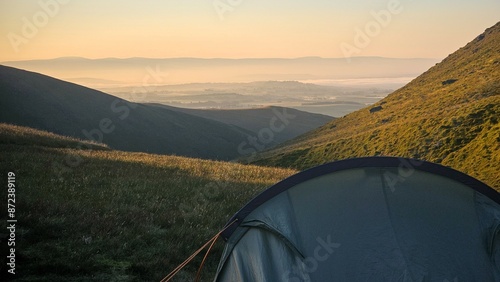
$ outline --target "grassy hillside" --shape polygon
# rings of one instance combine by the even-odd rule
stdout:
[[[20,145],[48,147],[59,148],[77,148],[99,150],[110,150],[110,148],[105,144],[58,135],[47,131],[39,130],[27,127],[12,125],[10,124],[0,123],[0,144],[5,145]]]
[[[249,133],[242,129],[215,121],[162,108],[133,103],[101,92],[39,74],[3,66],[0,66],[0,122],[8,123],[31,127],[81,139],[93,139],[109,145],[112,148],[121,150],[180,155],[213,159],[229,160],[239,156],[238,145],[246,139]]]
[[[16,173],[16,213],[18,222],[16,242],[18,281],[158,281],[162,278],[219,230],[234,212],[257,193],[274,183],[294,173],[294,171],[178,157],[104,150],[90,150],[84,145],[81,150],[72,149],[75,140],[31,129],[2,124],[0,128],[0,173],[6,180],[8,170]],[[218,244],[206,265],[204,281],[211,281],[221,253],[222,244]],[[191,281],[201,258],[197,258],[175,281]],[[68,158],[83,160],[77,165],[60,170],[53,164],[64,164]],[[0,230],[2,254],[6,253],[7,229]],[[6,199],[6,189],[1,189],[2,199]],[[7,213],[1,212],[1,220],[5,222]],[[5,274],[6,265],[2,264],[0,273]]]
[[[474,176],[500,191],[500,22],[405,86],[373,106],[363,109],[336,120],[314,131],[301,136],[273,150],[261,154],[257,164],[298,168],[302,169],[330,161],[360,156],[375,156],[380,155],[413,157],[444,164]]]
[[[279,127],[286,125],[278,132],[274,132],[274,141],[272,145],[278,144],[296,137],[311,130],[315,129],[335,119],[329,116],[311,113],[289,108],[277,107],[272,106],[259,108],[247,109],[224,110],[214,109],[193,109],[179,108],[161,105],[157,106],[165,107],[174,111],[178,111],[232,125],[245,129],[252,132],[257,135],[260,130],[271,127],[270,123],[273,118],[277,119],[276,126]],[[278,119],[280,115],[290,115],[294,117],[287,120],[289,124],[285,124]]]

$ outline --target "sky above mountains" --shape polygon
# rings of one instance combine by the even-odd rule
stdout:
[[[317,0],[313,1],[299,0],[278,1],[256,0],[112,0],[101,1],[53,0],[26,1],[0,0],[0,61],[42,59],[69,56],[78,56],[90,58],[119,57],[144,57],[167,58],[171,57],[234,58],[278,57],[287,58],[310,56],[332,57],[355,56],[412,57],[443,58],[498,21],[499,0],[445,0],[441,1],[421,0],[417,1],[405,0],[353,0],[347,1]]]

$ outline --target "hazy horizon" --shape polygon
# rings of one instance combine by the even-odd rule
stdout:
[[[172,59],[191,59],[214,60],[249,60],[272,59],[281,59],[292,60],[313,58],[324,59],[340,59],[345,60],[343,56],[337,57],[307,56],[293,57],[237,57],[233,58],[227,57],[196,57],[192,56],[182,57],[147,57],[143,56],[123,57],[94,57],[96,58],[77,56],[63,56],[59,57],[42,58],[34,59],[30,59],[8,60],[0,61],[0,63],[12,62],[33,61],[61,60],[68,59],[74,59],[97,60],[119,60],[142,59],[151,59],[155,60]],[[398,57],[376,56],[352,56],[351,59],[375,58],[394,59],[431,59],[440,60],[444,58],[424,57]]]
[[[372,57],[360,57],[350,58],[350,62],[343,58],[331,58],[307,57],[292,59],[281,58],[239,59],[168,58],[162,59],[142,58],[116,59],[89,59],[78,57],[68,57],[48,60],[34,60],[3,62],[4,65],[40,73],[89,87],[99,89],[122,86],[136,86],[145,87],[153,85],[168,85],[190,83],[242,83],[258,81],[299,81],[309,83],[344,86],[348,84],[358,86],[374,85],[378,87],[390,84],[400,86],[424,72],[440,60],[420,58],[415,59]]]
[[[195,0],[175,1],[151,0],[147,2],[130,0],[86,1],[53,0],[25,1],[3,0],[0,5],[1,26],[0,33],[4,35],[0,43],[0,62],[66,57],[105,58],[131,58],[136,57],[159,58],[177,58],[184,57],[207,58],[296,58],[316,56],[326,58],[377,56],[395,58],[429,58],[442,59],[497,22],[500,2],[492,0],[484,0],[479,2],[446,0],[438,2],[401,0],[317,1],[294,0],[283,3],[264,1],[239,1],[216,0],[199,3]]]

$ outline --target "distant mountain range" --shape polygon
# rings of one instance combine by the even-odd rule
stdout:
[[[262,118],[238,123],[233,121],[217,118],[217,114],[211,118],[214,112],[204,116],[202,112],[191,113],[178,109],[130,102],[98,91],[35,73],[4,66],[0,66],[0,105],[3,109],[0,113],[0,122],[26,126],[49,131],[58,134],[105,143],[114,149],[186,156],[212,159],[229,160],[241,156],[243,148],[249,138],[264,139],[263,149],[329,122],[331,117],[292,110],[294,114],[301,117],[297,120],[298,126],[288,126],[279,132],[272,132],[273,136],[259,137],[259,130],[268,128],[270,119],[265,123],[266,119],[275,111],[281,113],[288,110],[281,108],[258,109],[253,115],[250,109],[243,114],[254,117],[262,114]],[[283,121],[277,121],[280,126]]]
[[[464,46],[408,84],[374,105],[365,108],[338,119],[269,151],[261,153],[256,163],[271,166],[293,167],[303,169],[334,160],[363,156],[402,156],[423,159],[443,164],[465,172],[482,180],[500,191],[500,22]]]
[[[305,57],[292,59],[284,58],[259,58],[233,59],[215,58],[211,59],[195,58],[115,58],[89,59],[77,57],[64,57],[54,59],[1,62],[1,64],[41,73],[94,88],[137,85],[142,86],[150,85],[210,82],[224,82],[228,83],[276,80],[319,80],[365,78],[393,78],[397,80],[402,77],[415,77],[436,63],[438,59],[415,58],[354,57],[349,60],[342,58]]]

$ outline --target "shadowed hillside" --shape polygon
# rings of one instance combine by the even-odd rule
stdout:
[[[251,137],[259,136],[261,130],[273,128],[272,136],[266,136],[265,148],[269,148],[325,124],[333,118],[328,116],[280,107],[240,110],[194,110],[148,104],[135,103],[91,89],[42,75],[8,67],[0,66],[0,105],[4,109],[0,114],[0,122],[27,126],[77,138],[97,141],[108,145],[114,149],[178,155],[211,159],[228,160],[241,157],[242,150],[238,147]]]
[[[401,156],[418,158],[447,165],[471,175],[500,190],[500,22],[494,26],[408,84],[374,105],[355,112],[286,143],[281,147],[262,153],[256,163],[303,169],[334,160],[363,156]]]
[[[329,116],[311,113],[289,108],[277,107],[272,106],[268,107],[249,109],[226,110],[212,109],[194,109],[180,108],[161,105],[158,105],[172,110],[186,113],[236,126],[258,134],[261,129],[272,127],[274,123],[271,122],[275,119],[276,121],[275,126],[279,125],[280,131],[274,132],[273,144],[268,145],[277,144],[296,137],[311,130],[319,127],[334,119]],[[285,124],[279,118],[288,117]]]
[[[206,158],[228,160],[239,156],[237,146],[246,139],[249,132],[233,126],[187,114],[157,107],[134,103],[94,90],[39,74],[3,66],[0,66],[0,105],[3,109],[0,113],[0,122],[27,126],[77,138],[93,140],[104,143],[115,149]]]

